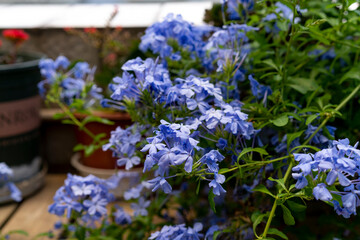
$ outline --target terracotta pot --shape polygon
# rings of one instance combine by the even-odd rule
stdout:
[[[114,130],[119,126],[124,128],[132,124],[131,118],[127,113],[94,111],[93,114],[99,117],[105,118],[114,122],[114,125],[108,125],[96,122],[93,122],[86,124],[86,128],[96,135],[102,133],[106,133],[106,138],[110,138],[110,132]],[[82,164],[86,166],[94,168],[107,169],[113,169],[117,168],[116,158],[112,157],[112,151],[110,150],[104,152],[102,149],[98,149],[89,156],[85,156],[84,152],[82,152],[81,159]],[[88,136],[85,132],[80,130],[77,127],[75,131],[77,140],[80,144],[88,145],[92,143],[92,138]],[[86,117],[86,115],[78,114],[74,114],[78,119],[82,119]]]

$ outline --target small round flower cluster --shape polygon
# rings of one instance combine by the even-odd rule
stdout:
[[[211,108],[210,104],[216,101],[218,102],[223,100],[221,93],[221,89],[216,87],[207,79],[202,78],[191,75],[185,79],[177,78],[176,80],[177,84],[170,88],[167,92],[167,97],[166,104],[170,106],[176,104],[180,106],[186,105],[190,111],[198,111],[203,114]]]
[[[41,73],[44,78],[45,79],[38,83],[39,93],[44,97],[47,93],[48,85],[52,85],[56,84],[59,88],[59,92],[51,93],[56,95],[59,94],[62,101],[68,105],[72,103],[74,99],[84,99],[88,98],[87,106],[91,106],[95,103],[95,99],[99,100],[103,98],[101,93],[102,89],[96,86],[93,82],[94,78],[95,68],[90,69],[89,64],[85,62],[77,62],[69,71],[70,62],[67,58],[63,56],[59,56],[55,61],[51,59],[44,59],[40,60],[39,65]]]
[[[115,175],[106,180],[98,178],[92,175],[84,177],[68,174],[67,178],[64,185],[58,189],[54,197],[54,203],[49,206],[49,212],[59,216],[64,216],[66,211],[66,215],[69,219],[75,216],[80,219],[85,223],[92,225],[95,221],[99,221],[108,214],[106,207],[108,203],[114,200],[114,195],[108,191],[117,187],[119,177]]]
[[[147,138],[148,143],[141,151],[145,152],[149,151],[144,164],[144,172],[150,170],[155,164],[158,168],[155,173],[158,177],[149,181],[149,183],[153,184],[153,191],[156,191],[160,187],[165,193],[169,193],[173,190],[165,178],[169,171],[171,166],[176,166],[184,164],[184,170],[188,173],[192,171],[193,163],[193,157],[195,153],[195,149],[199,150],[200,149],[197,145],[199,142],[190,136],[191,132],[196,127],[189,125],[175,124],[171,124],[161,119],[161,124],[155,132],[156,136]]]
[[[167,89],[173,85],[170,79],[168,70],[162,65],[150,58],[143,60],[140,57],[127,61],[122,67],[123,72],[122,77],[115,77],[112,84],[109,85],[110,90],[113,92],[111,96],[113,100],[105,99],[101,102],[104,107],[112,107],[124,110],[119,101],[127,100],[132,100],[139,101],[144,91],[150,92],[155,100],[155,101],[164,102]]]
[[[255,1],[253,0],[225,0],[224,3],[226,3],[227,8],[226,12],[227,12],[229,16],[228,16],[230,20],[239,20],[244,16],[246,17],[249,11],[251,11],[254,9]]]
[[[10,41],[16,45],[19,45],[25,41],[29,39],[29,35],[25,32],[23,30],[11,29],[7,29],[2,32],[3,37]]]
[[[360,205],[359,194],[360,196],[360,180],[358,176],[360,173],[360,150],[356,149],[357,145],[350,147],[348,138],[337,141],[333,141],[331,148],[324,149],[314,154],[294,154],[295,160],[299,162],[299,164],[293,168],[293,178],[297,180],[296,184],[296,188],[301,189],[308,185],[308,181],[312,181],[317,185],[313,190],[313,195],[317,200],[328,201],[333,200],[334,208],[338,214],[348,218],[353,214],[356,215],[356,207]],[[343,191],[338,191],[334,185],[337,179],[339,184]],[[337,195],[341,197],[341,204],[333,197],[333,195]],[[324,178],[325,182],[319,182]]]
[[[168,14],[162,22],[158,22],[147,28],[145,35],[141,39],[140,50],[144,51],[151,50],[153,53],[158,54],[163,58],[169,57],[173,60],[180,60],[181,58],[180,52],[175,52],[174,46],[169,45],[169,39],[174,40],[181,47],[185,49],[190,52],[195,53],[195,56],[201,57],[204,53],[202,50],[202,48],[205,44],[202,38],[212,30],[212,27],[204,28],[194,26],[188,22],[183,20],[181,15]]]
[[[13,174],[13,173],[12,169],[7,166],[4,162],[0,162],[0,186],[1,186],[5,185],[8,189],[10,191],[10,195],[12,199],[18,202],[21,201],[22,198],[20,190],[18,189],[14,183],[10,181]]]
[[[111,136],[108,143],[102,146],[104,151],[110,149],[113,153],[113,157],[118,158],[117,162],[118,166],[125,166],[126,170],[131,169],[134,165],[138,165],[140,162],[140,158],[134,154],[136,150],[136,144],[141,141],[141,136],[140,131],[141,127],[135,124],[123,130],[119,125],[115,130],[111,132]]]

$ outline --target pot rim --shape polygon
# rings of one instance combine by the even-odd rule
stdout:
[[[19,53],[20,56],[24,56],[29,58],[32,60],[27,61],[14,63],[10,64],[0,64],[0,71],[8,71],[20,69],[30,68],[38,65],[40,60],[46,57],[47,56],[41,53],[37,53],[23,52],[24,53]],[[5,52],[0,52],[0,54],[4,53]]]
[[[103,118],[110,120],[116,121],[117,120],[131,120],[131,119],[130,115],[126,112],[109,111],[103,110],[91,110],[91,113],[95,116]],[[87,117],[89,115],[82,113],[76,113],[75,111],[74,116],[79,119],[83,119]]]

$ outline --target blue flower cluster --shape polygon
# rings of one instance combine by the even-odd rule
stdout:
[[[113,189],[117,186],[119,179],[116,175],[106,180],[98,178],[92,175],[84,177],[69,174],[63,186],[58,189],[54,197],[54,203],[49,206],[49,212],[58,216],[62,216],[66,215],[69,219],[73,216],[77,216],[85,223],[91,225],[100,220],[107,215],[107,211],[106,207],[108,203],[114,200],[113,194],[108,190]]]
[[[136,150],[136,144],[141,141],[141,137],[140,130],[142,129],[139,125],[135,124],[123,130],[119,125],[115,130],[111,132],[111,136],[108,143],[102,146],[104,151],[110,149],[113,153],[113,157],[118,158],[117,163],[118,166],[125,166],[126,170],[130,169],[134,166],[140,164],[140,159],[138,156],[134,155]]]
[[[132,100],[139,101],[144,91],[151,93],[155,101],[164,102],[167,90],[173,85],[170,79],[168,70],[163,65],[158,63],[158,60],[154,61],[151,57],[143,61],[140,57],[127,61],[122,67],[123,72],[122,77],[115,77],[112,84],[109,85],[110,90],[113,92],[111,96],[113,100],[105,99],[101,102],[104,107],[114,107],[123,110],[123,108],[119,102],[127,99]]]
[[[4,162],[0,162],[0,186],[6,186],[10,192],[10,195],[12,199],[18,202],[22,200],[22,195],[20,191],[17,187],[12,181],[11,183],[11,178],[13,174],[13,173],[12,169],[7,166]]]
[[[238,138],[243,137],[246,139],[249,139],[255,135],[256,131],[253,126],[251,122],[247,121],[248,119],[248,115],[242,112],[240,107],[237,103],[233,106],[230,104],[221,103],[221,109],[210,108],[207,112],[198,119],[210,130],[222,129],[238,137]]]
[[[170,14],[165,17],[164,21],[155,23],[146,29],[145,34],[141,39],[140,50],[144,51],[150,50],[154,53],[160,55],[160,57],[164,58],[168,57],[173,60],[180,60],[181,58],[180,52],[175,52],[174,48],[171,44],[169,40],[173,40],[182,48],[194,54],[193,58],[194,57],[200,57],[204,55],[204,53],[202,49],[205,44],[203,40],[203,36],[207,35],[212,29],[212,27],[197,27],[182,19],[181,15]]]
[[[244,16],[246,17],[249,11],[251,11],[254,9],[255,1],[253,0],[225,0],[223,4],[225,4],[226,2],[227,9],[226,11],[230,20],[239,20]]]
[[[170,193],[172,189],[170,185],[166,180],[168,174],[171,166],[178,166],[184,164],[184,170],[191,173],[193,165],[193,158],[195,151],[200,149],[197,145],[199,142],[190,136],[191,131],[195,127],[190,125],[174,124],[167,123],[166,121],[162,120],[158,128],[155,132],[156,136],[147,138],[148,143],[141,151],[150,153],[146,157],[144,165],[144,172],[149,170],[157,164],[158,168],[155,173],[158,177],[149,181],[149,183],[153,184],[153,192],[160,188],[166,193]]]
[[[164,226],[161,230],[151,234],[151,236],[147,239],[152,240],[165,240],[169,239],[180,240],[198,240],[203,237],[203,234],[199,233],[203,229],[203,225],[200,223],[195,223],[193,228],[189,227],[187,227],[183,224],[172,226]]]
[[[176,104],[181,106],[186,105],[190,111],[198,111],[203,114],[212,107],[209,105],[214,102],[218,102],[223,100],[222,95],[221,89],[214,86],[214,84],[210,83],[209,79],[205,79],[191,75],[185,79],[177,78],[176,80],[177,84],[168,89],[166,103],[168,106],[172,106]]]
[[[57,84],[60,88],[59,93],[54,93],[60,95],[61,100],[68,105],[72,103],[74,99],[88,99],[87,106],[94,105],[95,99],[99,100],[103,98],[101,93],[102,89],[96,86],[93,82],[94,78],[95,68],[90,68],[88,63],[84,62],[79,62],[74,65],[74,67],[68,70],[70,63],[68,59],[63,56],[59,56],[55,61],[51,59],[44,59],[40,60],[39,65],[40,70],[42,75],[44,79],[38,83],[39,93],[44,97],[47,93],[47,89],[49,85]]]
[[[348,138],[337,141],[333,141],[331,148],[324,149],[314,154],[294,154],[295,160],[300,163],[291,170],[293,170],[292,177],[297,180],[296,184],[296,188],[301,189],[307,186],[309,180],[319,184],[313,189],[313,195],[317,200],[328,201],[333,200],[334,208],[338,214],[348,218],[353,214],[356,215],[356,207],[360,205],[359,195],[360,193],[360,180],[358,177],[360,173],[360,150],[356,149],[357,145],[350,147]],[[333,186],[337,179],[343,190],[338,192]],[[341,204],[333,198],[333,194],[341,196]],[[317,182],[325,178],[325,182]]]

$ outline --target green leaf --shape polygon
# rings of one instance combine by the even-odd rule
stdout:
[[[223,232],[221,231],[215,231],[213,235],[213,240],[216,240],[218,236]]]
[[[305,94],[310,91],[314,91],[319,87],[315,80],[313,79],[307,78],[291,77],[290,79],[289,77],[289,82],[288,86],[303,94]]]
[[[215,194],[213,193],[213,189],[210,189],[208,197],[208,199],[210,206],[214,213],[216,213],[215,203],[214,200]]]
[[[66,114],[64,113],[57,113],[53,115],[53,119],[58,120],[66,117]]]
[[[287,200],[286,202],[291,210],[295,212],[301,212],[305,210],[306,210],[306,206],[295,202],[293,201]]]
[[[308,125],[312,123],[317,117],[320,117],[318,115],[314,114],[315,115],[311,115],[307,117],[305,124]]]
[[[113,125],[114,123],[114,122],[107,119],[102,118],[97,116],[87,116],[87,117],[83,119],[81,123],[82,123],[82,126],[84,126],[88,123],[93,122],[97,122],[107,125]]]
[[[82,144],[80,143],[76,145],[73,149],[73,151],[77,152],[78,151],[84,150],[85,146]]]
[[[65,119],[61,121],[63,125],[64,124],[75,125],[77,124],[73,122],[73,121],[69,119]]]
[[[282,238],[283,239],[288,240],[288,237],[282,232],[277,229],[273,228],[269,228],[268,230],[268,234],[276,235]]]
[[[288,116],[286,115],[282,115],[273,120],[270,120],[270,122],[271,122],[276,126],[281,127],[287,125],[288,121]]]
[[[274,198],[276,197],[263,185],[261,184],[257,186],[251,191],[254,191],[261,192],[267,194],[273,197]]]
[[[359,72],[360,66],[357,65],[357,66],[352,67],[348,72],[344,74],[342,78],[340,79],[339,84],[342,84],[345,80],[350,79],[360,80],[360,76]]]
[[[9,235],[14,234],[18,234],[26,236],[29,236],[27,232],[23,230],[11,230],[13,231],[9,231],[7,234]]]
[[[284,183],[284,179],[283,178],[281,179],[274,179],[271,177],[267,178],[271,181],[274,181],[278,183],[281,187],[283,189],[287,191],[288,191]]]
[[[90,155],[96,150],[95,145],[91,144],[92,145],[84,146],[84,150],[85,156],[89,156]]]
[[[253,152],[257,152],[263,155],[268,155],[268,153],[265,149],[261,148],[244,148],[239,155],[237,159],[238,162],[246,153]]]
[[[285,224],[289,225],[293,225],[295,224],[295,220],[290,211],[285,205],[281,204],[281,205],[283,212],[283,217]]]
[[[97,134],[94,138],[95,143],[97,141],[98,141],[103,138],[106,137],[106,133],[99,133],[101,134]]]
[[[228,171],[230,169],[228,168],[221,168],[223,169],[219,169],[218,173],[221,174]]]
[[[265,213],[266,214],[262,214],[259,212],[254,212],[251,217],[251,219],[253,223],[253,231],[255,235],[255,236],[259,237],[258,236],[256,232],[256,227],[261,223],[263,219],[269,215],[269,212]]]
[[[298,132],[287,134],[287,148],[289,148],[291,143],[297,138],[301,136],[305,130],[303,130]]]
[[[279,68],[278,67],[274,62],[272,59],[267,59],[261,62],[263,62],[263,63],[273,68],[279,72]]]

